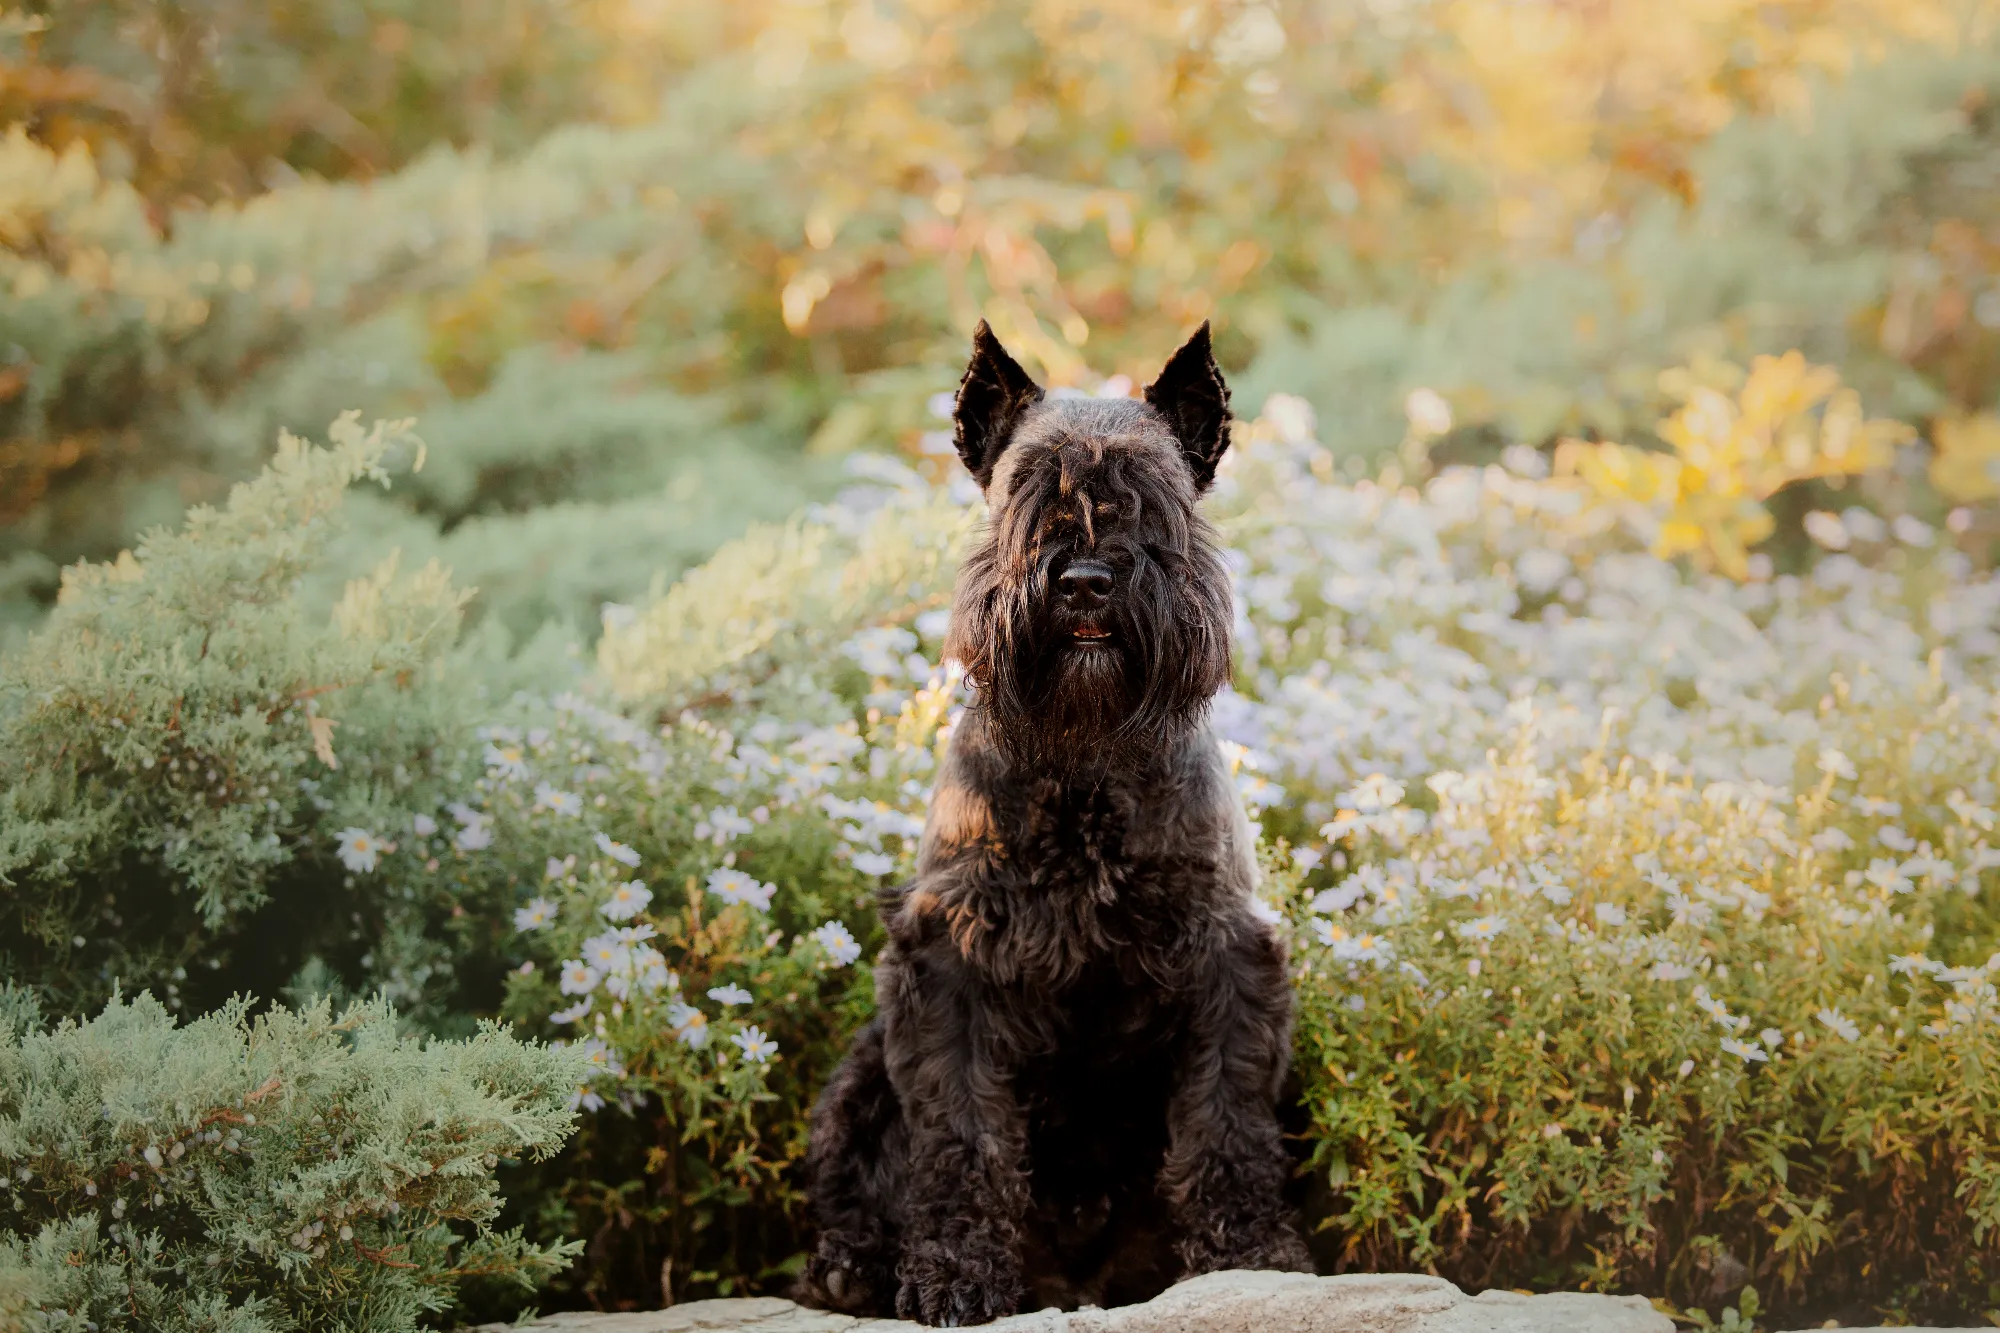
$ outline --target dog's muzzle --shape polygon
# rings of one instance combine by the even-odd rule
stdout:
[[[1109,644],[1112,636],[1103,623],[1115,584],[1114,574],[1108,565],[1093,560],[1071,562],[1056,580],[1057,595],[1073,640],[1080,645],[1104,646]]]

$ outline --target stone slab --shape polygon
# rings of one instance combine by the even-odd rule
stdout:
[[[1674,1325],[1641,1298],[1572,1293],[1529,1295],[1494,1290],[1472,1297],[1444,1279],[1415,1274],[1316,1276],[1262,1271],[1207,1274],[1178,1284],[1150,1302],[1107,1310],[1045,1311],[1018,1315],[984,1326],[996,1333],[1673,1333]],[[548,1315],[520,1325],[485,1325],[475,1333],[918,1333],[921,1325],[895,1320],[865,1320],[806,1309],[776,1298],[698,1301],[646,1313]]]

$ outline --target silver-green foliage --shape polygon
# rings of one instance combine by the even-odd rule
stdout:
[[[0,691],[0,933],[10,974],[42,983],[71,1010],[92,1006],[115,986],[161,985],[171,999],[190,969],[218,970],[274,894],[296,924],[329,905],[342,887],[321,827],[373,822],[371,812],[428,781],[439,743],[476,696],[446,664],[465,597],[436,563],[405,574],[393,552],[324,607],[304,584],[338,525],[347,485],[364,475],[387,481],[383,461],[409,441],[404,429],[341,419],[326,450],[287,437],[264,475],[237,488],[222,509],[196,508],[180,530],[153,532],[117,563],[72,567],[50,623],[7,660]],[[415,940],[425,904],[402,898],[388,904],[345,903]],[[287,977],[250,980],[266,995]]]
[[[502,1159],[542,1159],[554,1153],[574,1126],[566,1099],[584,1073],[578,1053],[519,1041],[491,1024],[466,1041],[421,1041],[399,1035],[394,1015],[379,1001],[335,1013],[327,1003],[252,1017],[241,999],[183,1027],[151,997],[114,1002],[91,1021],[43,1027],[21,992],[7,991],[0,1016],[0,1314],[10,1298],[24,1327],[51,1330],[226,1330],[231,1333],[316,1329],[393,1333],[451,1306],[458,1281],[475,1276],[531,1285],[564,1266],[578,1245],[537,1246],[490,1226],[501,1207],[492,1172]]]

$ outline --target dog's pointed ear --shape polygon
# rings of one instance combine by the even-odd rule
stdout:
[[[1192,337],[1171,357],[1156,380],[1144,390],[1145,401],[1162,414],[1178,439],[1199,491],[1207,489],[1230,442],[1230,391],[1213,356],[1209,324],[1205,321]]]
[[[1013,429],[1024,410],[1043,399],[1044,392],[1004,348],[983,318],[974,332],[972,356],[960,384],[954,408],[955,445],[962,462],[982,488],[986,488]]]

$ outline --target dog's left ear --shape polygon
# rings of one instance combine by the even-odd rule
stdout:
[[[1144,400],[1164,416],[1180,444],[1199,491],[1207,489],[1230,442],[1230,391],[1213,356],[1209,324],[1205,321],[1193,336],[1171,357],[1156,380],[1144,390]]]
[[[1044,392],[1004,348],[983,318],[974,332],[972,356],[960,384],[954,407],[955,447],[963,463],[983,491],[990,483],[996,466],[1022,413],[1043,398]]]

